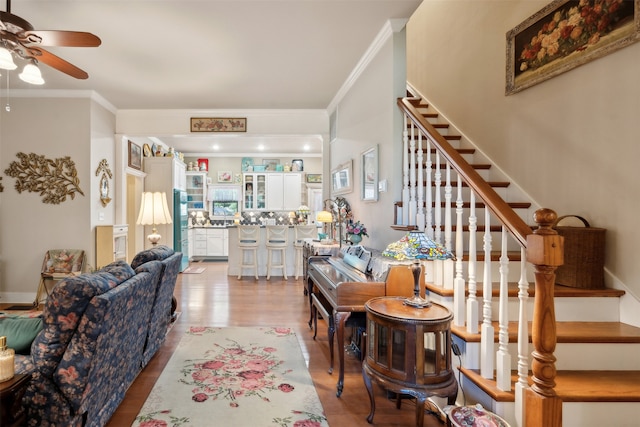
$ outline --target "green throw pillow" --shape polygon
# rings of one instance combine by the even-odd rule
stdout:
[[[31,345],[38,333],[42,330],[43,326],[42,317],[36,317],[32,318],[16,316],[0,317],[0,336],[7,336],[7,346],[14,349],[17,354],[30,354]]]

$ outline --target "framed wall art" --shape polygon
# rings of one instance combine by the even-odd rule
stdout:
[[[190,128],[191,132],[246,132],[247,128],[246,118],[191,118],[190,123]]]
[[[232,182],[232,176],[233,176],[231,171],[218,171],[217,174],[217,181],[220,183],[227,183]]]
[[[350,193],[352,190],[353,181],[352,172],[352,166],[353,162],[354,161],[350,160],[340,165],[332,171],[331,176],[332,194],[336,195]]]
[[[281,163],[279,159],[263,159],[263,166],[264,164],[266,170],[269,171],[275,171],[277,166]]]
[[[507,33],[506,72],[506,81],[505,94],[510,95],[539,83],[636,42],[640,39],[640,22],[639,18],[640,0],[610,0],[606,1],[590,0],[555,0]]]
[[[128,143],[128,166],[135,169],[140,170],[142,169],[142,150],[140,146],[129,140]]]
[[[361,180],[361,199],[364,201],[378,201],[378,147],[376,144],[375,146],[365,151],[361,155],[361,169],[362,173]]]
[[[322,174],[307,174],[306,177],[306,182],[309,183],[322,183]]]

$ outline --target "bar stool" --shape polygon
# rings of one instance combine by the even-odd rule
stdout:
[[[258,273],[257,250],[260,243],[260,226],[256,225],[238,225],[238,247],[240,250],[240,261],[238,279],[242,279],[243,268],[253,268],[255,279],[258,279]],[[245,263],[245,253],[250,253],[252,258],[251,263]]]
[[[280,225],[282,226],[266,226],[266,237],[267,259],[267,280],[269,280],[271,275],[271,268],[281,268],[283,271],[284,280],[288,279],[286,271],[286,251],[289,241],[288,237],[289,233],[288,226]],[[280,264],[274,264],[273,256],[274,252],[280,252]]]
[[[303,266],[303,255],[304,239],[306,238],[317,239],[318,233],[318,229],[316,225],[298,225],[294,226],[294,232],[295,263],[295,279],[297,280],[299,276],[299,272]]]

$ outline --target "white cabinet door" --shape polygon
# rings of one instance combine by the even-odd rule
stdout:
[[[294,211],[298,209],[302,203],[301,202],[301,174],[296,173],[283,174],[283,205],[282,209],[288,211]]]
[[[189,259],[191,259],[194,255],[194,230],[192,229],[188,229],[188,251]]]
[[[224,256],[224,248],[225,244],[224,233],[228,230],[224,229],[207,229],[207,256]]]
[[[282,210],[284,202],[283,183],[283,173],[275,173],[273,174],[267,174],[267,209],[273,211],[278,210]]]
[[[194,229],[194,247],[193,256],[207,256],[207,236],[206,231],[208,230],[202,229]]]

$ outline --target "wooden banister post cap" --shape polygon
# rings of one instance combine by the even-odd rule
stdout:
[[[557,218],[557,213],[551,209],[545,208],[541,208],[536,211],[533,216],[535,221],[539,227],[531,234],[527,236],[527,261],[535,265],[558,266],[562,265],[564,257],[563,252],[564,238],[557,234],[556,230],[552,228]]]

